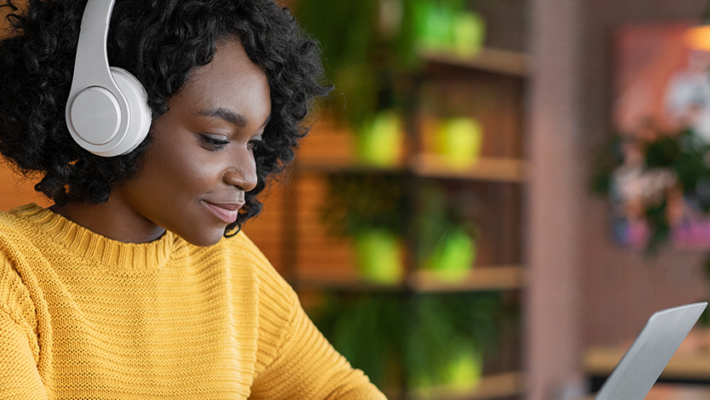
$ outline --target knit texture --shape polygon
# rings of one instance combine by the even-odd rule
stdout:
[[[304,313],[296,295],[244,233],[209,247],[195,247],[168,231],[155,241],[138,245],[109,240],[33,203],[0,215],[0,398],[5,399],[287,399],[385,399],[360,370],[354,370],[325,340]]]

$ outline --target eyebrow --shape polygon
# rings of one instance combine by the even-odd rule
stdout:
[[[241,114],[234,112],[224,108],[216,108],[218,109],[202,110],[195,113],[202,116],[219,118],[235,125],[242,128],[246,126],[248,121],[246,117]]]
[[[224,108],[216,108],[218,109],[202,110],[195,113],[198,115],[219,118],[235,125],[241,128],[245,127],[248,123],[248,119],[243,115],[229,110]],[[269,115],[265,121],[261,126],[263,127],[267,125],[271,119],[271,115]]]

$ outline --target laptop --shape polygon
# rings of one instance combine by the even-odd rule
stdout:
[[[669,361],[707,306],[708,302],[701,302],[659,311],[653,314],[642,331],[607,379],[596,396],[594,400],[643,400],[651,389]]]

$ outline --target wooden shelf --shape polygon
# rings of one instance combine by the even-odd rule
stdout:
[[[519,372],[510,372],[481,377],[482,378],[478,386],[474,390],[463,391],[452,388],[442,387],[414,390],[406,397],[412,399],[449,399],[453,400],[457,399],[478,400],[493,399],[512,396],[519,395],[524,393],[524,375]]]
[[[444,52],[421,51],[420,54],[425,61],[451,65],[464,68],[479,70],[515,76],[523,77],[528,74],[527,57],[524,53],[514,51],[490,48],[484,48],[475,57],[462,57],[452,53]]]
[[[411,287],[417,292],[425,293],[428,292],[447,292],[470,291],[505,290],[521,289],[524,285],[524,277],[523,268],[519,266],[495,266],[493,267],[475,267],[468,276],[461,280],[456,282],[449,282],[436,278],[430,271],[424,270],[419,270],[412,275]]]
[[[463,179],[496,181],[517,183],[526,181],[526,163],[524,160],[511,158],[482,158],[478,160],[474,166],[465,168],[456,168],[447,163],[445,159],[440,156],[431,154],[421,154],[413,158],[410,168],[419,176],[430,177]]]
[[[710,380],[710,353],[706,350],[700,350],[691,352],[678,352],[673,356],[661,375],[661,378],[672,379],[699,380]],[[584,364],[586,373],[591,376],[608,376],[625,353],[627,349],[622,347],[593,347],[585,351],[584,358]]]
[[[526,181],[526,162],[520,159],[508,158],[481,158],[472,167],[456,167],[449,163],[441,156],[430,154],[420,154],[412,158],[408,169],[416,175],[423,177],[495,181],[502,182],[521,183]],[[365,172],[382,172],[403,173],[407,171],[407,167],[403,166],[383,167],[370,166],[353,163],[348,160],[340,160],[334,159],[316,162],[312,161],[298,163],[295,167],[299,172],[312,173]]]
[[[524,275],[522,266],[509,266],[475,267],[468,276],[459,281],[450,282],[437,278],[430,271],[420,270],[412,274],[409,288],[418,293],[447,292],[510,290],[521,289],[524,285]],[[362,292],[392,292],[401,291],[406,288],[405,284],[394,285],[378,284],[342,276],[322,277],[310,276],[301,276],[294,283],[299,290],[327,289],[337,291]]]
[[[329,159],[323,159],[316,161],[311,160],[298,162],[295,167],[299,172],[308,173],[329,173],[352,172],[380,172],[403,173],[407,169],[403,166],[387,166],[383,167],[363,164],[359,164],[351,160],[343,158],[333,158]]]

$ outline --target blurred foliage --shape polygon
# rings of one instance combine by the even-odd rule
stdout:
[[[396,293],[372,293],[361,296],[330,296],[319,309],[308,311],[319,329],[340,353],[356,368],[362,369],[376,385],[382,385],[389,378],[405,375],[409,386],[415,384],[412,380],[441,384],[445,383],[447,366],[460,355],[462,349],[473,348],[483,353],[495,348],[500,332],[503,304],[499,294],[493,293],[418,294],[406,297]]]
[[[372,121],[378,111],[393,109],[405,111],[412,105],[414,83],[422,65],[419,49],[422,45],[453,41],[457,32],[456,27],[474,31],[478,23],[485,32],[485,25],[479,15],[464,12],[474,1],[467,0],[297,0],[295,7],[295,15],[305,30],[321,43],[328,80],[335,85],[336,112],[340,118],[348,121],[355,130]],[[467,19],[467,23],[453,24],[457,17]],[[462,46],[469,47],[466,41]]]
[[[409,196],[407,183],[410,178],[402,174],[379,172],[361,172],[328,176],[328,190],[321,214],[322,220],[328,227],[330,235],[354,237],[360,233],[379,230],[393,233],[404,238],[414,232],[416,236],[417,258],[423,260],[430,256],[441,242],[445,242],[449,235],[462,231],[473,238],[477,237],[478,231],[475,223],[467,218],[464,211],[471,207],[472,201],[468,196],[449,195],[442,183],[434,181],[421,181],[413,197]],[[416,197],[416,210],[411,202]]]
[[[409,227],[408,218],[411,213],[407,197],[406,177],[402,175],[379,172],[367,172],[332,175],[328,177],[328,191],[324,205],[321,211],[322,218],[329,228],[331,234],[338,236],[354,236],[360,233],[373,230],[382,230],[394,233],[400,236],[405,236]]]
[[[334,109],[357,130],[380,110],[401,107],[407,100],[407,94],[401,89],[409,75],[418,65],[414,43],[413,20],[413,4],[420,0],[409,1],[391,0],[299,0],[296,5],[295,14],[306,32],[312,34],[322,45],[327,77],[336,87],[336,99],[344,100],[346,104]]]

